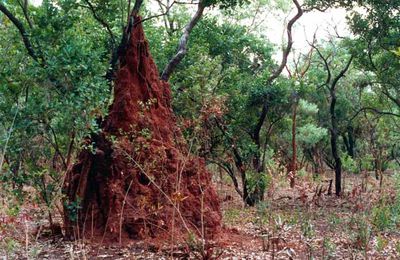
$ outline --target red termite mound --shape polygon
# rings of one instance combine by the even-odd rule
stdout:
[[[77,162],[67,174],[64,189],[66,195],[64,219],[67,237],[76,238],[86,238],[97,239],[101,237],[111,241],[123,238],[142,239],[175,233],[176,238],[189,232],[199,235],[211,236],[219,230],[221,218],[219,200],[211,181],[211,175],[206,170],[204,160],[190,155],[187,146],[177,125],[171,107],[171,96],[169,84],[160,80],[157,68],[149,52],[149,48],[140,22],[136,22],[132,29],[125,54],[120,59],[120,68],[118,72],[114,92],[114,100],[110,108],[109,114],[102,125],[100,133],[92,135],[86,142],[88,148],[81,151]],[[135,21],[141,21],[138,16]]]

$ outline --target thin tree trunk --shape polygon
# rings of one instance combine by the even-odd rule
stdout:
[[[332,155],[334,160],[335,180],[335,192],[338,197],[341,194],[342,190],[341,184],[342,180],[341,181],[342,175],[341,177],[342,171],[342,163],[339,154],[337,145],[338,135],[338,124],[336,115],[335,111],[336,101],[336,94],[335,89],[331,89],[331,102],[330,106],[331,126],[332,126],[331,131],[331,145]]]
[[[296,132],[296,125],[297,113],[298,101],[297,97],[295,97],[295,101],[293,105],[292,124],[292,157],[289,175],[290,179],[290,187],[294,189],[297,167],[297,151]]]

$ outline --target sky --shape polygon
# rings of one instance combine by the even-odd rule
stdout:
[[[312,41],[315,32],[317,40],[327,39],[332,35],[336,35],[336,30],[340,36],[349,36],[350,34],[346,21],[346,11],[343,9],[332,9],[324,12],[314,11],[306,13],[296,22],[293,29],[294,49],[302,50],[305,49],[309,49],[309,45],[307,41]],[[267,18],[264,26],[266,27],[265,34],[271,42],[278,45],[282,43],[282,35],[286,41],[286,32],[284,32],[286,26],[284,20],[287,15],[282,15],[279,17],[275,17],[271,14],[270,18]],[[293,17],[294,12],[292,11],[287,20]]]
[[[304,13],[302,17],[296,22],[292,29],[293,43],[293,48],[288,59],[290,64],[294,55],[305,54],[309,52],[311,48],[308,42],[312,42],[315,33],[317,43],[339,35],[342,37],[350,36],[351,34],[346,22],[346,11],[343,9],[331,9],[324,12],[315,11]],[[262,26],[265,27],[263,34],[275,45],[280,46],[287,41],[286,26],[287,21],[293,17],[295,13],[295,8],[288,14],[269,15]],[[272,57],[279,63],[283,55],[279,50]]]
[[[42,2],[42,0],[29,0],[29,3],[35,6],[39,6]]]

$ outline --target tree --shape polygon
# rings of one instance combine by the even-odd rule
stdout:
[[[330,136],[331,150],[334,161],[335,177],[335,191],[337,196],[341,195],[342,189],[341,185],[342,171],[342,162],[340,156],[338,145],[339,132],[337,116],[336,112],[337,96],[337,90],[338,84],[341,78],[343,78],[349,69],[351,64],[353,60],[353,56],[351,55],[344,67],[339,71],[337,75],[333,75],[332,69],[330,63],[329,56],[324,56],[320,49],[314,44],[310,44],[316,51],[318,55],[322,60],[325,69],[327,74],[325,82],[319,87],[325,87],[328,89],[330,102],[329,100],[330,127]]]
[[[102,76],[107,69],[107,36],[97,24],[88,11],[69,2],[65,2],[55,9],[53,2],[45,2],[39,7],[28,5],[19,6],[17,2],[1,3],[1,35],[2,43],[0,49],[2,57],[11,57],[6,59],[1,59],[0,86],[4,98],[1,102],[2,129],[12,128],[7,148],[2,151],[5,159],[2,169],[6,166],[2,178],[5,182],[14,184],[21,200],[25,195],[21,188],[26,184],[31,185],[38,190],[39,200],[45,203],[44,211],[50,215],[55,205],[59,184],[57,183],[73,161],[75,147],[79,145],[78,140],[91,131],[96,131],[95,117],[102,115],[107,104],[109,91],[106,82]],[[87,31],[82,38],[83,30]]]
[[[298,107],[300,99],[299,93],[304,85],[304,78],[311,65],[312,56],[313,52],[313,47],[306,56],[303,67],[299,65],[300,60],[294,60],[294,68],[293,72],[286,66],[289,74],[289,78],[293,79],[299,82],[295,82],[295,86],[293,88],[292,96],[293,102],[292,100],[293,105],[292,114],[292,156],[289,168],[288,168],[290,184],[291,188],[294,188],[295,184],[295,179],[298,166],[297,165],[297,142],[296,138],[297,126],[297,121]]]

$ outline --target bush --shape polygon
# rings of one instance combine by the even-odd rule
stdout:
[[[400,223],[400,174],[394,174],[395,184],[394,188],[395,190],[395,196],[394,200],[390,200],[390,199],[386,197],[382,198],[376,206],[372,208],[371,216],[372,218],[372,223],[378,231],[383,231],[396,228]]]

